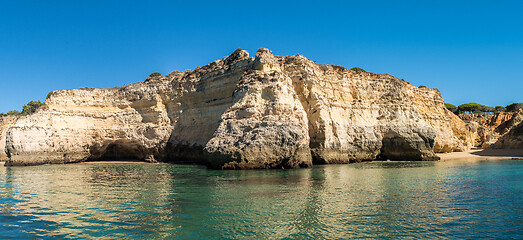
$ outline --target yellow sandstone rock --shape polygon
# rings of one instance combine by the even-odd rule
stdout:
[[[274,56],[270,50],[260,48],[253,59],[246,51],[238,49],[228,57],[190,71],[173,72],[166,76],[149,77],[146,81],[114,89],[90,89],[62,90],[53,92],[42,108],[32,115],[20,118],[7,132],[6,149],[10,156],[7,165],[32,165],[36,164],[77,162],[89,160],[130,158],[152,161],[205,164],[214,168],[227,169],[278,168],[310,167],[314,163],[344,163],[375,159],[408,160],[437,160],[436,152],[460,151],[467,148],[467,135],[462,121],[446,109],[439,90],[414,86],[390,75],[348,70],[335,65],[320,65],[302,56]]]

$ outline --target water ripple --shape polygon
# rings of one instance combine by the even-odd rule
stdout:
[[[0,167],[0,239],[55,239],[60,238],[145,239],[333,239],[448,238],[471,239],[482,238],[523,239],[522,217],[523,213],[523,161],[469,162],[386,162],[323,166],[312,169],[258,171],[216,171],[194,166],[132,164],[128,165],[101,164],[51,165],[32,167]]]

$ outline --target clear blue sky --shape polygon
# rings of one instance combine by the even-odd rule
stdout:
[[[446,101],[457,105],[471,101],[489,105],[506,105],[513,102],[523,102],[523,1],[284,1],[148,1],[71,1],[50,1],[0,0],[0,113],[14,109],[21,110],[22,105],[31,100],[45,100],[47,93],[53,90],[86,87],[114,87],[144,80],[149,74],[156,71],[166,74],[174,70],[192,69],[228,55],[237,48],[247,49],[252,55],[260,47],[270,48],[276,55],[292,55],[299,53],[317,62],[341,65],[348,67],[358,66],[372,72],[388,73],[415,84],[438,88]]]

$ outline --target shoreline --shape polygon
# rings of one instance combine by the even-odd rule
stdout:
[[[523,160],[523,149],[472,149],[467,151],[462,152],[440,153],[435,154],[441,159],[435,162],[441,161],[470,160]],[[72,163],[70,164],[85,164],[89,165],[104,164],[166,164],[161,162],[155,163],[143,161],[135,160],[113,160],[109,161],[91,161]],[[5,167],[5,161],[0,161],[0,167]]]
[[[523,160],[523,149],[473,149],[466,151],[462,152],[440,153],[435,154],[440,157],[440,161],[465,160],[510,160],[514,159]]]

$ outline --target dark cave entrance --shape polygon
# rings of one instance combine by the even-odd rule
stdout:
[[[90,148],[91,156],[87,161],[134,161],[141,162],[145,161],[144,148],[140,145],[134,142],[126,141],[114,141],[116,142],[105,143],[101,145],[97,145]]]

